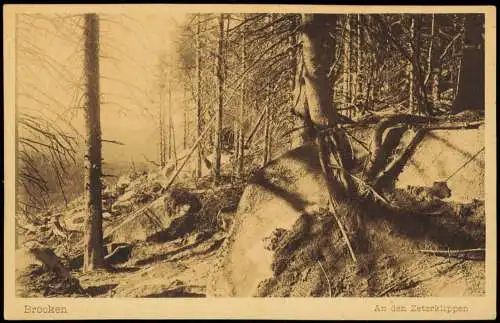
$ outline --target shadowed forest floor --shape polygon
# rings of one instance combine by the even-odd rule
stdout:
[[[186,179],[165,193],[161,188],[162,176],[153,172],[125,176],[105,190],[104,228],[108,267],[88,273],[83,273],[82,242],[85,213],[82,199],[73,201],[68,207],[51,213],[51,218],[58,214],[69,234],[67,240],[54,232],[54,223],[48,222],[24,232],[25,240],[43,240],[45,246],[52,248],[75,280],[66,281],[31,257],[28,248],[18,249],[16,259],[17,295],[23,297],[194,297],[220,296],[211,285],[229,286],[221,295],[274,297],[403,296],[484,296],[485,216],[484,201],[477,199],[465,203],[453,201],[454,189],[439,184],[434,187],[410,186],[383,193],[392,205],[390,209],[380,203],[357,201],[354,206],[342,205],[339,214],[344,225],[356,220],[358,214],[363,224],[361,231],[349,233],[357,255],[357,263],[352,262],[347,248],[333,216],[329,211],[318,162],[313,148],[304,146],[284,154],[254,174],[248,184],[226,178],[223,185],[213,188],[210,175],[194,183]],[[419,154],[428,154],[425,149],[436,149],[432,145],[424,143],[411,162],[417,163]],[[473,186],[483,181],[479,176],[467,183],[474,194]],[[457,193],[466,196],[467,191],[459,187]],[[453,168],[462,163],[454,160]],[[464,152],[451,152],[460,157]]]

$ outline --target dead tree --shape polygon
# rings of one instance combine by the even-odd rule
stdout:
[[[241,178],[243,174],[244,158],[244,128],[245,108],[246,87],[246,77],[244,74],[240,91],[240,98],[239,117],[237,139],[238,144],[237,145],[237,167],[236,174],[238,178]],[[246,25],[244,25],[242,33],[241,52],[241,67],[243,74],[246,69]],[[246,16],[244,13],[243,18],[245,21]]]
[[[159,142],[160,149],[159,147],[160,153],[160,167],[164,167],[166,163],[165,134],[164,110],[163,101],[163,84],[160,84],[160,89],[159,116],[159,128],[160,144]]]
[[[196,52],[196,126],[197,136],[200,137],[202,130],[202,117],[201,94],[201,52],[200,37],[201,19],[200,14],[197,14],[196,19],[197,19],[196,26],[195,40]],[[196,166],[196,177],[199,178],[201,177],[202,165],[202,147],[198,145],[197,149]]]
[[[84,68],[84,72],[86,79],[86,104],[85,113],[86,135],[85,137],[86,141],[87,152],[85,157],[86,161],[85,180],[85,198],[87,206],[87,216],[85,233],[84,270],[88,271],[104,266],[103,232],[102,225],[102,203],[101,192],[102,188],[101,177],[102,173],[101,162],[101,139],[100,116],[100,104],[99,97],[100,93],[99,80],[99,18],[97,14],[85,14],[84,40],[84,49],[85,55]]]
[[[271,102],[270,97],[270,90],[269,86],[267,86],[265,91],[266,99],[264,110],[264,141],[263,158],[262,165],[264,166],[268,163],[269,159],[270,143],[270,124],[271,120],[270,107]]]
[[[409,93],[408,96],[408,100],[409,110],[412,114],[417,112],[416,110],[414,96],[414,73],[413,64],[411,60],[408,60],[407,65],[408,88]],[[411,19],[410,26],[410,39],[414,39],[415,37],[415,20],[413,16],[409,19]],[[413,58],[414,56],[414,51],[413,46],[410,46],[409,51],[409,56]]]
[[[427,74],[425,80],[425,85],[430,83],[431,103],[432,107],[435,111],[439,98],[439,76],[440,72],[439,63],[439,54],[437,48],[437,40],[438,42],[437,33],[437,21],[435,15],[436,14],[432,14],[431,27],[431,32],[430,41],[427,60]]]
[[[344,18],[346,19],[345,24],[345,34],[343,40],[343,97],[345,104],[346,108],[350,100],[350,94],[351,86],[350,82],[351,80],[350,67],[351,55],[350,57],[351,51],[351,31],[350,16],[349,14]]]
[[[214,134],[215,157],[214,166],[214,184],[218,185],[220,181],[221,169],[221,143],[222,121],[223,99],[223,90],[224,86],[223,71],[223,61],[222,61],[224,38],[224,15],[220,14],[218,18],[219,31],[218,36],[218,41],[216,61],[216,95],[217,99],[216,108],[216,124]]]

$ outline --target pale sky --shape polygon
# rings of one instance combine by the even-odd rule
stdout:
[[[175,49],[173,41],[176,35],[176,24],[180,24],[186,17],[178,15],[174,16],[164,12],[157,14],[144,13],[121,15],[101,15],[101,59],[100,63],[102,100],[101,109],[101,126],[103,138],[124,142],[126,147],[103,143],[103,159],[108,160],[144,160],[143,154],[153,160],[157,160],[158,126],[158,118],[153,116],[158,114],[159,96],[155,79],[155,67],[162,52],[175,61]],[[17,82],[17,104],[18,111],[34,116],[42,116],[61,125],[60,114],[66,119],[74,112],[80,112],[71,118],[73,126],[79,130],[83,130],[82,112],[70,108],[77,106],[78,96],[83,92],[81,38],[80,19],[66,19],[62,22],[55,22],[45,16],[38,16],[35,20],[31,17],[20,17],[18,21]],[[183,102],[183,90],[178,86],[173,92],[173,121],[176,131],[177,148],[182,146]]]

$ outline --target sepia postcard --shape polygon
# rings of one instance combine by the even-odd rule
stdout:
[[[4,318],[25,320],[94,319],[308,319],[439,320],[496,319],[496,8],[492,6],[391,6],[184,4],[105,5],[8,5],[4,7],[4,282]]]

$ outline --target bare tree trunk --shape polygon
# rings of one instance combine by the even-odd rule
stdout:
[[[409,109],[412,114],[414,114],[417,112],[416,109],[414,102],[414,72],[413,65],[411,61],[410,60],[407,64],[407,72],[409,83],[408,89],[409,91],[409,97],[408,101]],[[415,20],[413,16],[411,16],[410,31],[410,36],[412,43],[415,38]],[[414,57],[414,50],[413,43],[409,48],[409,53],[410,57]]]
[[[358,98],[361,99],[362,93],[361,67],[362,52],[361,48],[362,44],[361,37],[362,39],[361,32],[361,15],[357,13],[357,21],[356,25],[357,29],[356,35],[357,39],[356,52],[356,73],[355,80],[356,91],[355,89],[356,102],[358,102]]]
[[[169,94],[168,113],[168,127],[167,125],[168,131],[168,159],[170,160],[172,157],[172,122],[171,109],[170,90],[170,82],[169,85],[169,90],[168,88]]]
[[[201,19],[200,14],[197,14],[196,31],[195,39],[196,45],[196,122],[197,136],[200,137],[202,132],[202,117],[201,94],[201,59],[200,36],[201,29],[200,22]],[[197,145],[196,172],[196,178],[200,178],[202,174],[202,149],[201,145]]]
[[[270,123],[270,107],[269,109],[270,101],[270,91],[269,86],[267,86],[266,91],[265,113],[264,114],[264,140],[263,159],[262,166],[264,166],[268,163],[269,159],[269,150]]]
[[[169,82],[168,94],[169,96],[169,124],[170,134],[169,136],[172,149],[174,160],[176,166],[177,168],[177,157],[176,150],[175,131],[172,116],[172,103],[171,86],[171,82]]]
[[[414,20],[414,50],[412,59],[413,69],[415,73],[416,81],[416,96],[418,105],[417,106],[417,112],[420,114],[424,113],[431,116],[434,115],[432,107],[429,103],[427,97],[425,85],[425,81],[422,70],[420,61],[421,45],[421,39],[422,17],[421,15],[417,15],[413,18]]]
[[[165,124],[164,120],[165,118],[164,114],[163,97],[163,89],[161,85],[160,86],[159,110],[160,114],[159,126],[160,146],[160,166],[164,168],[166,161],[166,153],[165,134]]]
[[[85,180],[85,197],[88,215],[86,221],[85,240],[86,244],[84,252],[84,270],[88,271],[104,266],[103,232],[102,225],[102,203],[101,192],[102,188],[101,177],[102,173],[101,164],[101,139],[100,116],[100,104],[99,97],[100,93],[99,82],[99,18],[97,14],[86,14],[84,34],[85,42],[85,60],[84,64],[86,80],[86,99],[87,99],[85,112],[86,130],[86,147],[87,145]]]
[[[353,17],[354,16],[350,15],[349,22],[350,27],[349,46],[349,73],[350,77],[349,86],[350,84],[349,91],[349,102],[351,107],[348,111],[348,117],[352,119],[354,110],[353,108],[353,104],[355,100],[355,96],[357,79],[356,68],[355,63],[356,65],[356,59],[355,55],[356,51],[355,46],[356,37],[355,33]]]
[[[221,141],[222,121],[223,99],[223,89],[224,85],[222,65],[223,65],[222,58],[223,53],[224,35],[224,15],[220,14],[218,19],[219,27],[219,35],[217,52],[216,65],[216,94],[217,98],[216,111],[216,122],[214,136],[215,155],[214,168],[214,184],[218,185],[220,181],[221,163]]]
[[[189,133],[188,130],[188,115],[187,110],[189,105],[188,102],[186,89],[184,87],[183,96],[184,98],[183,103],[184,101],[183,108],[184,108],[183,113],[183,150],[187,149],[188,133]]]
[[[453,97],[453,101],[455,101],[457,95],[460,82],[460,75],[462,63],[463,54],[464,32],[465,18],[461,15],[456,15],[454,18],[454,30],[457,34],[461,34],[459,38],[456,42],[453,47],[453,56],[456,63],[452,65],[451,76],[452,74],[453,81],[455,85],[454,90]]]
[[[268,85],[266,87],[265,94],[266,98],[265,103],[264,128],[264,139],[263,162],[263,167],[269,162],[270,158],[270,150],[271,140],[270,136],[271,116],[270,106],[271,104],[271,88],[268,81]],[[267,18],[267,23],[271,24],[273,20],[273,16],[271,13]],[[272,27],[270,29],[270,35],[273,31]]]
[[[344,99],[343,101],[346,108],[349,101],[350,103],[350,72],[349,68],[350,64],[350,41],[351,37],[350,15],[348,14],[345,19],[346,19],[345,26],[345,33],[343,41],[343,93]]]
[[[484,99],[485,93],[485,73],[485,61],[484,40],[483,36],[484,30],[484,15],[480,14],[467,15],[465,19],[465,29],[462,64],[460,72],[460,80],[456,97],[453,108],[453,112],[459,112],[468,109],[473,109],[480,110],[485,109],[485,103]]]
[[[237,147],[238,151],[237,156],[237,170],[236,174],[238,178],[241,178],[243,174],[244,158],[244,127],[245,109],[246,87],[246,77],[244,74],[241,88],[240,99],[239,118],[238,137],[237,141],[238,143]],[[243,73],[246,69],[246,25],[244,25],[242,34],[241,55],[241,69]],[[244,13],[243,17],[244,21],[246,19],[246,15]]]
[[[435,14],[432,14],[431,29],[431,36],[429,48],[428,57],[427,76],[430,83],[431,95],[431,102],[433,109],[437,106],[439,98],[439,78],[440,70],[438,65],[439,63],[439,59],[438,52],[436,48],[437,38],[437,26]]]

